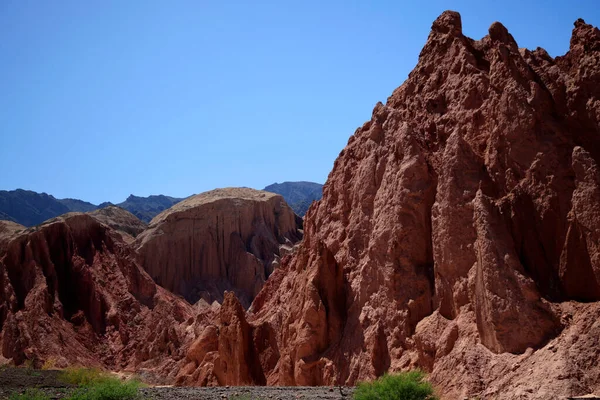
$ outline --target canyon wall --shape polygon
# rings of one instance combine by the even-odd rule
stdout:
[[[477,42],[463,35],[460,14],[446,11],[436,20],[414,70],[386,102],[375,105],[372,118],[354,133],[336,160],[323,191],[323,198],[309,209],[304,221],[305,235],[302,246],[273,273],[244,316],[239,314],[233,301],[225,304],[220,312],[236,314],[237,335],[222,321],[211,330],[227,330],[227,336],[210,339],[211,351],[199,354],[179,375],[179,382],[197,382],[193,374],[218,377],[201,384],[350,385],[385,373],[419,367],[428,371],[444,398],[470,398],[541,399],[600,391],[600,368],[597,362],[600,349],[600,245],[600,31],[581,20],[576,21],[567,55],[553,58],[543,49],[521,49],[502,23],[492,23],[488,35]],[[214,372],[220,365],[238,362],[242,355],[255,370],[224,376]]]
[[[166,376],[185,355],[182,345],[190,341],[195,334],[187,328],[210,313],[209,309],[200,312],[192,308],[188,303],[157,286],[136,262],[135,255],[119,233],[87,214],[69,214],[49,221],[37,227],[18,232],[2,245],[0,261],[0,351],[3,359],[11,359],[17,366],[28,359],[38,369],[44,364],[56,367],[75,365],[97,366],[118,370],[150,370],[159,371]]]

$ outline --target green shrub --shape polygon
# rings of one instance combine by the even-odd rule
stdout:
[[[80,386],[67,400],[123,400],[136,399],[141,383],[137,380],[122,381],[118,378],[104,372],[98,369],[82,368],[68,368],[60,374],[59,379],[65,383]]]
[[[54,358],[49,358],[45,360],[41,368],[43,370],[52,370],[56,369],[56,359]]]
[[[70,367],[60,372],[58,379],[64,383],[79,386],[85,386],[105,381],[112,378],[110,376],[99,369],[95,368]]]
[[[360,382],[354,393],[354,400],[437,400],[432,385],[425,380],[426,375],[421,371],[416,370],[392,375],[385,375],[378,379],[372,382]]]
[[[132,380],[123,382],[116,378],[112,378],[102,381],[93,383],[89,385],[81,387],[72,395],[67,400],[132,400],[138,398],[138,394],[139,382]]]
[[[14,393],[10,395],[9,399],[12,400],[48,400],[51,398],[45,394],[41,391],[36,389],[27,389],[25,393],[19,394],[21,393]]]

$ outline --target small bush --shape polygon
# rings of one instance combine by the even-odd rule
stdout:
[[[116,378],[110,378],[110,379],[88,385],[80,388],[72,395],[67,400],[132,400],[138,398],[138,394],[139,382],[131,380],[123,382]]]
[[[125,400],[136,399],[138,395],[138,390],[141,384],[138,380],[134,380],[122,381],[118,378],[104,372],[98,369],[80,368],[68,368],[60,374],[59,379],[65,383],[80,386],[67,400]]]
[[[41,391],[36,389],[29,389],[22,393],[14,393],[10,395],[9,400],[50,400],[50,397],[45,394]]]
[[[50,358],[46,359],[41,368],[43,370],[52,370],[56,368],[56,360],[53,358]]]
[[[99,369],[95,368],[90,368],[70,367],[61,372],[58,379],[64,383],[79,386],[87,386],[93,384],[102,382],[111,379],[110,376]]]
[[[354,400],[437,400],[432,385],[425,380],[426,375],[422,372],[418,370],[391,375],[385,375],[378,379],[372,382],[360,382],[354,394]]]

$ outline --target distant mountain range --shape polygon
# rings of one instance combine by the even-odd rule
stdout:
[[[322,189],[324,185],[312,182],[301,181],[297,182],[291,182],[275,183],[264,188],[265,191],[276,193],[282,195],[288,204],[298,216],[304,216],[309,207],[313,201],[318,200],[322,197]]]
[[[35,226],[47,220],[69,212],[88,212],[104,208],[110,205],[115,205],[128,211],[145,223],[149,223],[153,217],[184,199],[161,195],[153,195],[146,197],[142,197],[131,195],[123,202],[116,204],[105,202],[97,205],[77,199],[58,199],[51,195],[22,189],[8,191],[0,190],[0,220],[6,220],[18,223],[25,226]],[[321,198],[322,190],[322,184],[308,182],[285,182],[280,184],[276,183],[266,187],[262,190],[281,194],[296,214],[303,216],[312,202]]]
[[[0,219],[12,221],[25,226],[32,226],[37,225],[51,218],[70,212],[87,212],[102,208],[113,204],[108,202],[97,205],[77,199],[58,199],[51,195],[22,189],[8,191],[0,191]],[[125,201],[116,205],[130,212],[143,221],[147,223],[157,214],[184,199],[160,195],[145,197],[130,195]]]
[[[148,223],[158,214],[184,199],[185,198],[178,198],[162,195],[153,195],[146,197],[141,197],[130,195],[124,202],[116,204],[115,205],[124,209],[132,213],[142,221]],[[103,208],[112,204],[107,202],[99,205],[98,208]]]

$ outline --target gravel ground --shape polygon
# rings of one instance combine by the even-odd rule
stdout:
[[[236,400],[280,400],[303,399],[307,400],[326,399],[334,400],[341,399],[351,399],[354,388],[348,387],[275,387],[245,386],[247,387],[216,387],[208,388],[186,387],[148,387],[140,389],[141,399],[158,400],[192,399],[221,400],[227,399]],[[53,399],[61,399],[73,391],[75,387],[66,385],[57,379],[60,371],[46,370],[35,370],[23,368],[7,368],[0,368],[0,399],[8,399],[12,393],[22,393],[29,388],[37,388]]]
[[[221,400],[225,399],[240,400],[270,399],[277,400],[306,399],[304,400],[329,399],[351,399],[354,388],[344,387],[224,387],[206,388],[184,387],[156,387],[154,388],[146,388],[141,390],[144,398],[153,399],[163,399],[167,400],[176,399],[192,399]]]
[[[0,399],[8,399],[12,393],[21,393],[30,388],[35,388],[44,391],[48,396],[58,399],[63,397],[65,393],[73,390],[73,387],[61,382],[57,378],[61,371],[51,370],[38,370],[23,368],[2,367],[0,370]]]

